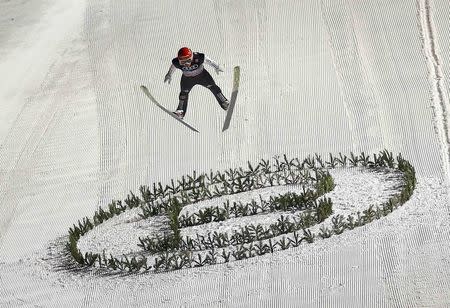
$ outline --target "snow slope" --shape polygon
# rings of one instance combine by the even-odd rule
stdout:
[[[450,143],[448,125],[450,59],[449,2],[445,0],[389,1],[324,0],[280,1],[180,1],[38,0],[26,2],[0,1],[0,160],[0,307],[127,307],[140,306],[163,307],[336,306],[350,307],[442,307],[450,305],[449,209]],[[166,180],[197,171],[219,170],[282,154],[301,158],[314,153],[376,153],[385,148],[401,154],[415,166],[419,181],[413,198],[396,212],[367,226],[303,247],[234,263],[157,275],[97,276],[89,272],[75,273],[57,270],[59,250],[69,227],[83,216],[91,217],[98,206],[104,206],[113,199],[123,199],[130,190],[135,192],[140,185]],[[220,133],[224,114],[206,88],[193,88],[186,119],[202,132],[195,135],[151,105],[138,87],[145,83],[157,99],[168,108],[176,107],[178,95],[178,74],[170,86],[162,82],[172,58],[183,44],[205,53],[226,67],[223,74],[214,77],[226,94],[231,92],[231,67],[241,65],[241,85],[235,114],[228,132]]]

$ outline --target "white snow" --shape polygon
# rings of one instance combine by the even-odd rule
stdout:
[[[449,4],[447,0],[389,1],[326,0],[284,1],[127,1],[38,0],[32,1],[0,1],[0,218],[0,307],[293,307],[444,307],[450,305],[450,237],[448,128],[450,57]],[[69,227],[84,217],[92,217],[96,209],[154,182],[166,182],[186,174],[237,167],[283,154],[301,159],[310,154],[375,153],[384,149],[401,154],[416,167],[418,182],[412,199],[391,214],[365,226],[308,245],[242,261],[158,274],[110,275],[93,270],[71,271],[60,267],[66,263],[61,255]],[[154,108],[138,87],[144,83],[162,104],[174,110],[178,99],[178,75],[174,75],[171,86],[162,81],[178,48],[184,45],[202,51],[225,67],[225,73],[213,76],[227,97],[231,91],[232,66],[241,65],[241,82],[236,109],[228,132],[220,132],[225,115],[207,89],[199,87],[192,90],[186,120],[201,131],[196,135]],[[335,174],[337,187],[331,194],[337,211],[353,212],[385,201],[396,181],[386,181],[385,175],[348,172]],[[136,211],[130,211],[91,231],[80,242],[80,249],[103,249],[120,254],[136,250],[136,238],[159,226],[136,219]]]

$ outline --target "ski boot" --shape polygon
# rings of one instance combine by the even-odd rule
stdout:
[[[183,110],[177,109],[177,110],[172,113],[180,120],[183,120],[185,114]]]
[[[227,100],[224,101],[219,103],[222,109],[226,111],[228,110],[229,105],[229,101]]]

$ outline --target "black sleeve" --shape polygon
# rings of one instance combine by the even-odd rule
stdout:
[[[194,62],[199,65],[204,63],[205,55],[202,53],[194,52]]]
[[[179,63],[178,58],[174,58],[172,61],[172,63],[176,68],[180,69],[181,67]]]

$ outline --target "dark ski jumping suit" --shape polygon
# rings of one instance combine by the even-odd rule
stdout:
[[[209,89],[213,93],[221,107],[226,110],[228,106],[228,101],[222,93],[221,89],[216,84],[212,77],[204,67],[204,63],[206,63],[213,67],[218,74],[221,70],[222,71],[217,63],[207,57],[202,53],[194,52],[192,62],[190,66],[184,66],[180,65],[178,58],[173,58],[171,67],[166,75],[165,81],[171,79],[171,76],[176,69],[180,69],[183,73],[180,84],[181,86],[181,90],[179,96],[179,104],[177,110],[183,110],[183,115],[186,113],[189,93],[196,84],[201,85]]]

